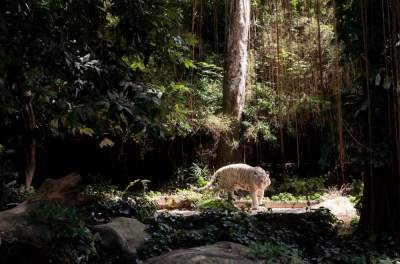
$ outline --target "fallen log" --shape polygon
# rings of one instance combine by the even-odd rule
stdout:
[[[320,203],[319,199],[314,201],[267,201],[265,202],[264,207],[274,209],[287,208],[296,209],[301,208],[305,208],[319,204]],[[243,207],[248,206],[252,203],[250,201],[246,201],[240,200],[241,201],[236,201],[235,204],[239,207]]]
[[[1,245],[1,241],[11,243],[18,242],[31,245],[38,248],[45,247],[50,238],[49,231],[45,224],[34,223],[30,222],[28,217],[31,212],[40,205],[45,204],[70,205],[80,205],[88,202],[87,198],[81,194],[81,189],[79,185],[81,178],[80,174],[73,173],[59,179],[47,179],[32,197],[13,208],[5,211],[0,212],[0,247]]]

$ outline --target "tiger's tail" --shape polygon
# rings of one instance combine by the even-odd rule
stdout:
[[[213,175],[206,185],[202,187],[198,188],[197,189],[196,187],[192,189],[195,191],[203,191],[209,189],[215,181],[217,177],[217,172],[213,174]]]

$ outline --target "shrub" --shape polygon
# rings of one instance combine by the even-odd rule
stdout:
[[[286,192],[284,193],[280,193],[271,197],[270,199],[273,201],[315,201],[320,199],[321,197],[321,193],[317,192],[309,195],[297,195],[297,196],[290,193],[286,193]]]
[[[305,179],[294,176],[292,177],[286,177],[283,183],[279,186],[275,188],[276,192],[281,193],[288,192],[286,193],[299,194],[304,195],[321,191],[326,188],[326,178],[322,176]]]
[[[207,183],[206,177],[207,178],[209,177],[211,173],[207,166],[201,166],[195,163],[193,163],[191,167],[189,169],[189,176],[188,180],[191,181],[195,182],[199,187],[202,187],[206,185]]]
[[[127,191],[131,186],[123,191],[119,191],[116,187],[106,183],[101,183],[95,185],[87,186],[85,190],[85,194],[92,196],[95,203],[86,207],[84,210],[90,214],[94,223],[103,222],[108,222],[113,217],[123,216],[128,217],[134,217],[141,221],[145,221],[154,215],[156,208],[154,203],[151,198],[143,193],[137,194],[132,194]]]
[[[175,188],[185,188],[191,185],[196,185],[200,187],[201,187],[207,184],[207,180],[206,180],[210,175],[211,173],[207,166],[203,166],[199,164],[195,163],[193,163],[190,167],[184,168],[186,167],[179,167],[176,171],[173,177],[173,181],[169,184]]]
[[[256,256],[265,259],[265,263],[268,264],[282,263],[283,264],[300,264],[304,263],[301,257],[301,253],[298,249],[281,242],[268,242],[261,244],[255,243],[251,244],[250,248]]]
[[[248,246],[254,243],[262,244],[267,243],[283,243],[296,245],[302,249],[314,250],[316,243],[324,239],[331,239],[334,234],[332,224],[335,220],[334,216],[325,210],[318,210],[314,213],[310,213],[301,215],[284,215],[264,213],[252,216],[245,212],[237,209],[233,210],[227,210],[222,207],[211,207],[204,209],[200,215],[187,217],[179,217],[167,214],[163,214],[150,222],[148,230],[152,236],[139,251],[140,257],[145,258],[160,254],[164,252],[179,248],[185,248],[199,246],[206,244],[214,243],[218,241],[230,241],[242,244]]]
[[[202,212],[209,210],[214,210],[231,211],[235,211],[240,210],[236,208],[232,200],[224,200],[212,198],[211,199],[207,199],[203,201],[202,201],[198,204],[197,208]]]
[[[364,188],[364,184],[363,181],[359,180],[354,180],[351,185],[351,199],[350,199],[355,205],[355,207],[359,213],[360,213],[362,206],[362,200]]]
[[[0,210],[5,210],[15,206],[15,205],[24,201],[31,197],[35,193],[35,189],[32,187],[26,188],[23,186],[19,186],[15,183],[10,182],[12,183],[7,185],[6,185],[2,188],[0,196]]]

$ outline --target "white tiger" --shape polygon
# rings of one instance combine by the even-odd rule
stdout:
[[[198,191],[204,190],[210,188],[213,183],[217,182],[219,191],[228,191],[233,198],[234,190],[239,189],[249,191],[251,195],[252,203],[252,209],[257,209],[262,202],[264,196],[264,192],[267,187],[272,183],[269,177],[269,173],[260,167],[253,167],[249,165],[245,164],[232,164],[219,168],[214,174],[211,178],[207,185],[201,188],[194,188]]]

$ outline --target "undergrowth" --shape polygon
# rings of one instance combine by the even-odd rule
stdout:
[[[287,176],[282,183],[277,186],[273,186],[273,193],[291,193],[295,195],[305,195],[310,194],[324,190],[327,187],[326,182],[326,177],[322,176],[318,177],[305,178],[301,178],[296,176]]]
[[[156,210],[156,206],[150,197],[144,192],[146,189],[146,182],[135,182],[134,184],[130,184],[124,191],[117,190],[119,189],[107,183],[102,183],[85,187],[85,194],[93,198],[94,203],[84,208],[91,216],[92,223],[104,223],[109,221],[114,217],[122,216],[127,217],[134,217],[141,221],[147,221],[147,219],[153,216]],[[130,193],[129,189],[135,184],[143,186],[138,188],[143,191]]]
[[[301,256],[301,252],[297,248],[293,247],[281,242],[266,242],[264,243],[254,243],[250,245],[250,248],[255,255],[256,256],[261,258],[265,258],[265,264],[271,264],[280,263],[284,264],[288,263],[293,264],[300,264],[304,263]]]
[[[139,256],[143,259],[161,254],[165,252],[180,248],[187,248],[210,244],[220,241],[230,241],[249,246],[255,256],[265,259],[266,263],[350,263],[354,264],[379,263],[397,263],[400,259],[399,251],[400,247],[394,243],[387,247],[381,245],[388,245],[388,239],[372,242],[361,235],[339,236],[335,227],[338,220],[327,209],[319,209],[314,212],[299,215],[277,214],[264,213],[251,216],[244,211],[236,209],[217,209],[213,208],[202,212],[199,216],[181,217],[164,214],[151,221],[148,230],[152,236],[139,251]]]
[[[221,210],[233,211],[238,210],[235,206],[232,200],[219,199],[213,198],[208,198],[210,199],[206,199],[198,204],[197,208],[200,212],[204,212],[204,211],[216,209]]]
[[[285,193],[280,193],[271,197],[270,199],[273,201],[284,201],[296,202],[313,201],[317,201],[321,199],[322,195],[321,193],[317,192],[313,193],[309,195],[292,195],[294,194],[283,192]]]

